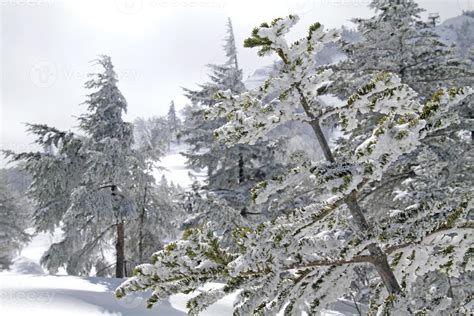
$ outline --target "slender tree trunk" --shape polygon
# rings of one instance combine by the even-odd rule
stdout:
[[[123,278],[125,269],[124,268],[125,259],[124,250],[124,222],[125,221],[121,220],[116,226],[116,245],[115,243],[116,251],[116,278]],[[111,194],[113,199],[115,216],[119,216],[118,204],[116,200],[117,198],[117,186],[112,184],[111,189],[112,193]]]
[[[116,277],[119,278],[123,278],[124,276],[125,267],[124,266],[125,262],[124,249],[124,223],[122,220],[121,222],[117,224],[116,229],[117,236],[116,245]]]
[[[239,171],[239,184],[241,184],[245,181],[244,176],[244,163],[243,154],[241,153],[239,153],[238,169]]]
[[[143,252],[144,254],[143,244],[144,240],[143,227],[145,221],[145,217],[146,207],[145,208],[147,197],[147,189],[148,185],[146,183],[144,190],[144,194],[142,203],[143,203],[139,216],[139,235],[138,246],[139,258],[139,262],[143,262]]]
[[[379,246],[375,244],[368,245],[369,252],[372,257],[372,263],[375,267],[389,293],[398,293],[402,291],[389,264],[385,253],[381,250]],[[297,90],[300,96],[301,103],[305,112],[312,120],[310,124],[317,138],[326,159],[330,162],[336,162],[323,132],[320,126],[319,120],[315,117],[311,111],[309,104],[300,87],[296,86]],[[362,210],[359,205],[355,195],[355,191],[354,191],[346,197],[345,201],[357,227],[362,232],[367,233],[370,229]]]

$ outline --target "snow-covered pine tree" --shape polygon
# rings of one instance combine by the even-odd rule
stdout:
[[[404,1],[372,1],[371,6],[378,13],[370,19],[356,19],[359,30],[365,38],[351,43],[347,41],[344,48],[349,58],[334,67],[335,71],[333,88],[342,95],[347,95],[359,78],[387,69],[399,75],[403,82],[408,84],[420,93],[425,99],[440,86],[453,85],[472,86],[474,82],[474,76],[472,64],[466,56],[462,57],[461,47],[447,47],[448,43],[436,34],[437,30],[424,23],[419,19],[418,14],[423,12],[413,0]],[[396,188],[402,186],[402,182],[414,176],[413,163],[399,165],[387,173],[384,185],[366,195],[363,204],[365,208],[384,210],[383,206],[390,205],[396,210],[399,206],[397,201],[392,201],[393,197],[391,193]],[[456,132],[446,133],[441,135],[448,135],[452,146],[460,149],[465,148],[465,142],[457,133],[463,133],[474,128],[471,121],[473,116],[472,103],[473,95],[466,98],[458,109],[462,126],[456,126]],[[340,148],[355,146],[354,139],[361,131],[338,140]],[[432,146],[431,150],[444,147],[436,143],[440,140],[431,137],[423,142],[428,146]],[[449,157],[456,161],[460,161],[451,153],[437,154],[438,158],[443,161]],[[465,154],[464,150],[460,150],[459,155]],[[336,89],[349,89],[344,92]],[[370,130],[371,123],[366,124]],[[364,129],[365,125],[358,128]],[[376,116],[371,118],[377,120]]]
[[[228,34],[225,40],[224,48],[227,59],[223,65],[207,65],[211,71],[210,78],[210,82],[199,85],[199,90],[191,90],[184,87],[185,95],[192,103],[190,110],[186,111],[186,114],[182,132],[185,142],[191,147],[185,154],[188,166],[195,169],[207,169],[209,183],[211,187],[215,187],[212,182],[215,174],[221,167],[219,165],[236,170],[238,164],[236,160],[224,161],[228,155],[235,156],[239,156],[238,152],[233,155],[232,149],[228,149],[213,138],[212,132],[226,121],[221,119],[211,120],[206,120],[204,116],[204,108],[215,104],[214,96],[218,91],[225,90],[229,90],[236,94],[241,93],[245,88],[242,82],[242,70],[238,68],[237,57],[237,52],[231,22],[229,18],[228,23]],[[235,185],[238,182],[236,174],[230,175],[228,173],[223,176]],[[235,159],[234,156],[229,159]]]
[[[171,135],[167,118],[163,117],[153,117],[148,119],[138,118],[134,123],[134,131],[133,158],[130,167],[130,183],[129,194],[136,207],[136,215],[128,221],[125,231],[125,260],[132,269],[138,264],[148,259],[155,250],[162,249],[163,242],[175,239],[178,232],[178,222],[184,214],[177,201],[183,190],[178,186],[168,185],[166,178],[157,184],[152,174],[161,168],[156,164],[165,154],[171,140]],[[105,266],[98,270],[103,274],[107,274],[109,267]]]
[[[164,156],[172,140],[172,135],[168,126],[168,121],[166,117],[158,117],[145,118],[137,118],[134,122],[134,147],[142,153],[148,160],[155,161],[159,160],[163,156]]]
[[[167,117],[168,122],[169,126],[170,132],[176,137],[177,134],[181,124],[180,120],[177,115],[174,101],[171,101],[168,112]]]
[[[79,184],[81,176],[84,171],[85,159],[80,150],[83,145],[83,138],[78,136],[71,132],[61,131],[55,128],[42,124],[27,124],[27,131],[37,137],[36,142],[43,150],[35,152],[16,153],[9,151],[4,152],[5,156],[11,158],[11,160],[20,162],[20,167],[31,175],[32,181],[28,193],[35,202],[35,208],[33,216],[34,226],[38,232],[53,232],[60,222],[66,211],[71,204],[71,195],[74,188]],[[49,149],[56,147],[56,153]]]
[[[227,26],[227,35],[225,39],[224,49],[227,59],[223,65],[208,65],[211,71],[210,82],[199,85],[200,89],[196,90],[184,89],[186,95],[194,105],[187,107],[184,115],[185,119],[183,125],[183,139],[191,148],[184,154],[187,159],[187,165],[193,169],[207,169],[207,189],[213,191],[219,191],[222,198],[228,202],[231,207],[236,207],[245,211],[242,203],[249,194],[249,188],[256,182],[260,181],[269,173],[275,172],[274,158],[275,148],[271,142],[260,142],[255,146],[250,146],[246,144],[238,144],[228,148],[214,138],[213,131],[225,123],[225,119],[216,117],[212,118],[206,117],[204,112],[207,107],[212,106],[216,103],[214,96],[219,91],[229,91],[233,94],[242,93],[245,89],[242,80],[242,71],[238,66],[237,52],[231,21],[229,18]],[[228,197],[237,195],[244,198],[228,200]]]
[[[237,50],[231,21],[229,17],[227,27],[227,35],[225,39],[224,49],[227,59],[223,65],[212,64],[208,65],[211,72],[209,76],[211,80],[210,82],[199,85],[200,89],[198,90],[191,90],[184,87],[185,95],[194,103],[198,103],[204,105],[211,105],[215,103],[214,94],[218,92],[230,89],[234,93],[239,93],[246,89],[245,88],[242,79],[242,71],[239,67],[238,63]]]
[[[135,210],[135,206],[128,191],[131,185],[130,180],[130,165],[136,160],[132,150],[133,136],[133,129],[132,124],[123,121],[122,115],[127,111],[127,103],[117,86],[117,78],[110,57],[103,56],[97,61],[104,69],[104,73],[98,73],[84,85],[87,89],[96,90],[89,94],[86,103],[88,107],[88,113],[79,117],[80,127],[89,137],[87,167],[83,182],[83,196],[77,200],[90,199],[97,190],[110,190],[109,201],[105,201],[111,209],[112,223],[116,231],[116,240],[115,244],[116,256],[116,277],[123,277],[125,270],[125,222]]]
[[[310,123],[324,151],[325,162],[318,159],[301,159],[300,164],[279,178],[263,182],[256,188],[257,202],[273,191],[296,185],[307,178],[312,182],[316,195],[312,203],[253,229],[241,227],[234,234],[241,252],[233,252],[221,247],[219,238],[206,227],[186,231],[183,240],[169,244],[164,250],[154,254],[152,263],[137,267],[134,277],[123,283],[115,292],[119,298],[131,292],[149,290],[154,291],[148,301],[150,307],[173,294],[192,291],[209,282],[226,282],[225,286],[204,291],[188,302],[189,313],[195,315],[227,294],[241,290],[233,307],[236,315],[273,315],[280,311],[290,314],[321,312],[328,304],[348,293],[350,284],[357,276],[355,266],[369,263],[375,266],[379,276],[370,280],[373,290],[370,309],[385,314],[406,315],[420,313],[467,313],[472,306],[469,294],[454,300],[428,283],[418,287],[420,279],[432,272],[455,274],[473,270],[472,253],[473,234],[467,213],[472,209],[472,196],[467,195],[451,203],[430,204],[425,207],[411,207],[368,223],[365,212],[359,207],[359,200],[366,187],[376,185],[393,164],[419,150],[423,140],[458,122],[456,107],[472,90],[468,88],[441,89],[425,104],[420,104],[417,93],[390,73],[380,73],[350,97],[344,105],[339,107],[323,106],[317,96],[329,82],[331,71],[309,72],[315,62],[314,55],[326,42],[336,40],[335,32],[325,32],[319,23],[312,24],[308,36],[288,45],[284,37],[299,19],[295,15],[256,27],[244,45],[259,48],[259,55],[275,53],[283,60],[280,71],[260,88],[237,96],[220,92],[221,103],[210,111],[209,115],[223,115],[230,119],[228,123],[216,131],[216,135],[227,143],[252,142],[289,120],[300,120]],[[360,133],[355,150],[334,152],[326,143],[325,137],[320,131],[320,124],[330,115],[339,114],[341,127],[348,136],[367,121],[357,120],[357,113],[380,117],[369,134]],[[276,95],[276,99],[265,100],[270,95]]]
[[[132,191],[135,198],[137,209],[137,219],[130,222],[127,228],[126,241],[125,245],[126,249],[127,259],[133,267],[141,263],[148,261],[152,254],[159,249],[163,249],[164,243],[177,238],[179,225],[178,221],[182,220],[183,212],[179,205],[179,198],[183,194],[183,190],[172,186],[168,184],[164,177],[159,183],[155,183],[155,178],[149,173],[140,172],[141,177],[133,178],[134,186]]]
[[[85,102],[87,106],[87,113],[79,117],[79,131],[86,135],[77,135],[71,132],[64,132],[45,125],[29,125],[29,131],[37,136],[36,143],[44,148],[48,148],[47,152],[7,153],[13,160],[23,161],[26,169],[32,174],[33,180],[30,191],[32,197],[38,204],[35,214],[35,226],[38,231],[52,231],[59,225],[64,233],[61,241],[53,244],[43,256],[41,262],[53,273],[64,266],[69,274],[86,275],[90,273],[93,267],[99,268],[107,265],[107,252],[111,250],[110,241],[115,244],[116,266],[116,277],[123,277],[125,269],[124,234],[126,221],[130,219],[135,211],[135,205],[130,194],[131,167],[137,164],[132,148],[133,139],[132,124],[123,121],[122,115],[126,111],[127,103],[117,86],[117,77],[109,56],[101,56],[96,63],[103,68],[103,72],[92,74],[90,80],[85,83],[86,89],[92,90]]]
[[[0,270],[7,269],[10,265],[12,260],[21,248],[21,246],[28,242],[31,236],[24,231],[31,226],[31,217],[29,212],[30,208],[26,204],[26,200],[8,186],[6,179],[2,176],[0,179]]]
[[[372,0],[368,6],[377,13],[368,19],[353,19],[363,39],[356,42],[346,42],[342,48],[348,58],[335,66],[335,76],[332,90],[346,99],[355,89],[375,74],[382,71],[389,71],[398,75],[404,83],[408,84],[424,97],[428,99],[438,88],[455,85],[466,85],[466,80],[470,80],[471,86],[474,79],[474,74],[451,47],[447,46],[439,37],[433,28],[420,20],[419,15],[424,11],[414,0]]]
[[[133,185],[131,190],[137,209],[137,218],[129,223],[127,230],[126,246],[127,260],[133,267],[149,258],[154,251],[161,249],[165,241],[175,239],[178,229],[177,221],[183,212],[176,201],[183,192],[180,187],[169,186],[164,177],[157,185],[153,173],[161,168],[156,164],[165,154],[171,141],[172,134],[169,128],[169,116],[167,117],[154,117],[147,119],[140,118],[134,121],[134,148],[137,163],[133,169],[131,181]]]

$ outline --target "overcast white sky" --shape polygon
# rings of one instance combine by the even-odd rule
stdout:
[[[367,7],[369,0],[187,0],[0,0],[1,20],[1,52],[0,113],[1,121],[0,148],[20,151],[29,149],[33,138],[25,134],[24,122],[44,123],[68,130],[76,124],[74,116],[84,112],[85,107],[80,105],[84,100],[85,91],[83,87],[87,74],[93,70],[90,61],[100,54],[106,54],[111,56],[119,76],[119,86],[129,103],[128,119],[166,114],[171,99],[181,108],[187,100],[182,96],[181,87],[190,87],[207,80],[205,64],[222,62],[224,58],[222,47],[227,16],[232,19],[239,52],[240,64],[246,77],[256,69],[271,62],[270,58],[263,59],[257,56],[254,50],[242,48],[242,43],[254,26],[277,17],[295,13],[300,14],[301,20],[293,33],[295,38],[307,29],[310,22],[319,21],[328,27],[351,26],[349,19],[353,17],[367,17],[373,13]],[[429,12],[438,12],[443,20],[460,14],[463,9],[474,9],[474,0],[418,0],[419,4]]]

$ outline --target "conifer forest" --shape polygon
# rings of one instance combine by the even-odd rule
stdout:
[[[94,1],[32,0],[1,0],[1,38],[0,265],[0,315],[200,315],[209,316],[290,315],[474,315],[474,3],[470,0],[316,0],[208,1],[114,0]]]

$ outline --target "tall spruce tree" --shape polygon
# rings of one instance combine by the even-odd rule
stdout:
[[[387,70],[398,75],[402,81],[415,89],[426,101],[439,87],[454,86],[472,86],[474,82],[474,74],[472,65],[468,58],[462,57],[461,47],[448,47],[446,42],[436,34],[436,29],[430,25],[422,22],[419,16],[424,10],[411,0],[372,0],[369,6],[377,12],[373,17],[366,19],[355,19],[362,38],[356,41],[344,41],[343,49],[348,58],[333,67],[335,71],[331,91],[343,96],[349,95],[354,87],[362,81],[380,71]],[[363,203],[365,207],[376,209],[384,209],[383,205],[391,204],[395,210],[397,205],[389,192],[406,180],[414,175],[411,163],[397,168],[387,179],[386,185],[367,195],[367,200]],[[468,96],[459,108],[461,120],[460,124],[456,127],[457,132],[474,129],[470,121],[472,117],[472,96]],[[338,140],[339,148],[353,147],[358,143],[353,140],[359,134],[353,133],[351,137],[344,137]],[[444,134],[449,136],[453,145],[458,144],[457,148],[465,148],[462,140],[451,132]],[[432,149],[440,147],[432,137],[424,141],[424,144],[432,143]],[[360,126],[359,133],[372,124],[367,123],[366,126]],[[439,159],[444,160],[448,155],[439,155]],[[378,116],[371,116],[373,120],[378,121]],[[367,120],[362,115],[358,118]]]
[[[275,149],[270,142],[261,142],[257,145],[237,144],[231,147],[226,147],[215,139],[213,131],[220,126],[225,123],[225,119],[216,117],[212,118],[206,117],[205,112],[208,107],[212,107],[216,103],[215,94],[220,91],[228,91],[232,94],[242,93],[245,89],[242,79],[242,71],[239,67],[234,35],[230,18],[227,25],[227,35],[225,39],[224,49],[227,60],[223,65],[208,65],[211,71],[210,82],[199,85],[199,90],[184,89],[186,95],[192,104],[186,112],[183,127],[184,141],[190,146],[190,150],[184,154],[187,158],[187,165],[194,169],[207,169],[208,190],[219,191],[221,196],[233,207],[238,207],[244,214],[247,210],[242,203],[248,197],[250,186],[254,183],[262,180],[266,173],[275,172],[274,165],[274,155]],[[230,198],[237,195],[242,198]]]
[[[169,128],[168,119],[165,117],[152,117],[150,118],[137,118],[134,122],[134,133],[135,143],[134,147],[141,152],[145,159],[153,161],[157,161],[163,156],[164,156],[169,147],[173,136]]]
[[[165,243],[175,239],[179,232],[179,223],[184,216],[183,212],[179,205],[180,196],[183,194],[182,189],[168,184],[164,177],[159,183],[154,182],[156,181],[150,172],[145,172],[135,173],[139,175],[133,178],[134,185],[133,190],[133,194],[137,210],[137,217],[129,223],[126,230],[127,234],[125,243],[127,259],[131,264],[132,269],[139,264],[147,261],[151,258],[152,254],[163,247]]]
[[[168,147],[170,148],[171,144],[171,140],[176,141],[179,145],[180,141],[181,133],[180,134],[181,126],[181,121],[179,117],[177,115],[174,101],[171,101],[168,112],[167,117],[167,121],[170,134],[170,142]]]
[[[177,235],[179,228],[177,221],[182,219],[183,212],[177,201],[182,193],[182,189],[168,184],[164,177],[158,184],[152,174],[160,169],[156,164],[165,154],[171,140],[171,136],[168,119],[164,117],[155,117],[148,119],[136,119],[134,133],[135,138],[134,149],[136,158],[136,163],[133,168],[131,181],[133,185],[131,190],[137,209],[137,216],[128,226],[126,246],[127,261],[131,263],[132,267],[150,258],[151,254],[158,249],[162,249],[163,242],[174,239]]]
[[[244,45],[259,48],[259,55],[276,53],[282,61],[280,71],[260,88],[237,96],[224,92],[219,95],[221,101],[208,115],[223,115],[230,121],[216,131],[216,135],[228,144],[253,142],[291,119],[309,122],[323,150],[324,159],[300,159],[298,164],[279,178],[263,182],[254,189],[257,197],[308,181],[313,182],[314,199],[311,203],[273,221],[267,222],[254,229],[242,227],[234,233],[241,252],[235,252],[220,246],[220,239],[205,227],[186,231],[183,240],[172,243],[153,256],[153,263],[140,266],[135,270],[135,276],[120,286],[115,293],[119,298],[136,291],[154,290],[148,301],[149,307],[175,293],[192,291],[206,283],[225,280],[226,286],[202,292],[187,303],[190,315],[195,315],[229,293],[241,290],[234,305],[235,315],[286,313],[284,314],[320,313],[327,305],[350,291],[349,285],[358,275],[355,267],[362,264],[372,264],[379,275],[370,279],[373,289],[370,307],[371,312],[401,315],[421,313],[467,313],[470,308],[469,286],[464,283],[460,298],[453,299],[431,281],[434,272],[455,275],[473,271],[473,264],[471,256],[473,237],[469,215],[473,202],[466,182],[456,185],[459,189],[452,200],[420,206],[413,205],[369,223],[366,212],[360,207],[360,200],[366,188],[377,187],[391,167],[413,154],[422,168],[430,168],[435,161],[423,158],[425,148],[423,141],[459,124],[459,103],[474,92],[469,88],[439,89],[427,103],[421,103],[418,94],[395,75],[385,72],[377,75],[348,99],[344,105],[328,106],[318,98],[329,82],[331,71],[312,72],[315,61],[313,53],[319,51],[326,42],[335,41],[335,32],[325,32],[319,23],[312,24],[307,36],[291,44],[284,37],[298,20],[295,15],[256,27]],[[320,126],[331,114],[339,115],[341,128],[347,136],[358,133],[356,149],[336,151],[329,146]],[[359,119],[360,114],[379,117],[378,121]],[[358,128],[371,123],[371,132]]]
[[[203,84],[199,84],[199,90],[193,90],[184,88],[185,94],[192,102],[207,106],[215,104],[214,94],[220,91],[230,90],[234,93],[239,93],[245,90],[245,87],[242,81],[242,71],[239,67],[238,63],[237,50],[231,21],[229,17],[227,27],[227,35],[225,38],[225,44],[223,46],[227,59],[223,65],[212,64],[208,65],[211,72],[209,76],[211,81]]]
[[[130,180],[130,166],[134,157],[132,152],[133,134],[132,124],[124,122],[122,116],[127,111],[127,103],[117,86],[117,78],[110,58],[104,55],[97,62],[104,68],[104,72],[96,74],[85,86],[87,89],[96,90],[89,94],[86,103],[88,107],[88,113],[79,118],[80,128],[89,136],[87,168],[82,185],[92,190],[103,189],[110,189],[110,198],[108,202],[116,231],[116,240],[115,244],[116,256],[116,277],[123,277],[125,269],[125,255],[124,251],[125,243],[125,222],[134,210],[134,206],[128,191],[131,185]],[[84,191],[84,198],[90,198],[91,192]]]
[[[80,134],[60,131],[54,128],[39,124],[29,125],[29,131],[37,136],[36,143],[49,150],[44,152],[6,153],[14,160],[25,162],[24,167],[34,176],[30,191],[32,197],[38,204],[34,217],[36,229],[40,231],[52,231],[59,225],[64,233],[62,241],[52,244],[40,261],[53,273],[64,266],[69,274],[86,275],[90,273],[93,267],[100,268],[107,265],[107,253],[110,249],[110,243],[115,244],[115,277],[123,277],[125,269],[125,225],[135,212],[136,207],[131,194],[132,166],[137,165],[137,159],[132,149],[133,138],[132,125],[124,121],[122,117],[127,108],[127,103],[117,86],[117,77],[109,56],[101,56],[96,62],[104,71],[90,75],[91,79],[85,83],[85,88],[93,91],[86,97],[87,113],[78,117]]]
[[[237,57],[237,52],[231,22],[229,18],[228,23],[228,34],[225,40],[224,48],[227,59],[223,65],[208,65],[211,72],[209,76],[212,81],[199,85],[199,90],[192,90],[184,88],[185,94],[192,103],[192,108],[188,113],[189,116],[185,118],[183,129],[183,134],[186,143],[190,146],[190,150],[185,154],[188,160],[187,163],[189,167],[197,169],[207,168],[209,185],[214,188],[221,185],[214,185],[215,174],[219,172],[220,165],[227,169],[230,165],[232,171],[237,169],[238,163],[234,156],[239,156],[238,152],[234,154],[231,149],[227,149],[214,139],[212,132],[224,122],[222,119],[210,120],[206,120],[204,116],[205,107],[215,104],[214,96],[218,91],[225,90],[229,90],[235,94],[241,93],[245,88],[242,82],[242,70],[238,68]],[[228,180],[236,184],[238,181],[235,175],[224,174],[223,176]],[[233,156],[229,160],[225,159],[229,156]]]
[[[179,117],[178,119],[177,115],[174,102],[175,101],[171,101],[168,112],[167,117],[167,118],[169,125],[170,131],[173,133],[177,133],[180,126]]]

